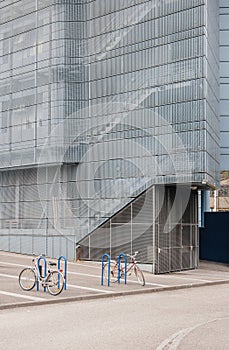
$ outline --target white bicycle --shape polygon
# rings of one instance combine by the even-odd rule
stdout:
[[[43,256],[41,256],[41,255],[36,258],[32,260],[34,265],[31,267],[27,267],[22,270],[19,275],[19,284],[22,289],[26,291],[28,291],[32,290],[35,286],[37,282],[41,283],[42,287],[46,287],[48,291],[51,295],[55,296],[61,293],[64,287],[64,277],[62,273],[58,270],[52,270],[51,268],[52,266],[56,266],[56,263],[50,262],[48,262],[48,266],[50,267],[46,276],[42,276],[38,266],[38,259]]]

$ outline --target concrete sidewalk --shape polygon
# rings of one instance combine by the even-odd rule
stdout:
[[[229,266],[207,262],[200,262],[199,269],[159,275],[154,275],[148,272],[144,272],[146,283],[144,288],[135,281],[128,278],[126,286],[122,280],[121,284],[115,283],[111,283],[111,287],[105,286],[101,286],[101,263],[95,262],[81,261],[76,263],[72,262],[68,262],[67,284],[67,290],[62,292],[60,295],[55,297],[43,292],[43,290],[36,291],[36,288],[30,292],[26,292],[21,289],[18,283],[18,276],[21,270],[26,266],[31,266],[32,256],[18,254],[0,251],[0,309],[55,303],[69,302],[99,298],[115,297],[125,295],[130,295],[142,293],[150,293],[189,288],[219,284],[229,283]]]

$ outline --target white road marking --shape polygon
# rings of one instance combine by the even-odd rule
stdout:
[[[180,279],[178,280],[190,280],[188,281],[193,280],[194,280],[202,282],[212,282],[212,280],[207,280],[198,278],[194,278],[190,276],[191,277],[179,277],[181,276],[177,277]]]
[[[72,288],[75,288],[89,290],[97,292],[106,293],[110,293],[112,292],[100,289],[86,287],[74,285],[68,284],[66,285]],[[18,279],[18,276],[4,274],[0,274],[0,278],[1,277],[11,278]]]
[[[101,262],[91,262],[93,263],[91,265],[87,264],[86,265],[83,261],[81,262],[68,262],[69,265],[77,266],[82,267],[87,267],[96,269],[101,268]],[[93,264],[96,264],[95,267]]]
[[[68,271],[68,274],[77,275],[85,276],[89,277],[98,278],[100,277],[101,279],[101,275],[95,275],[82,273],[76,272],[72,272]]]
[[[84,287],[76,285],[67,284],[67,287],[79,289],[90,290],[90,291],[94,291],[102,293],[111,293],[110,291],[99,289],[92,288],[86,287]]]
[[[4,291],[0,291],[0,294],[4,295],[9,296],[20,298],[27,299],[35,301],[44,301],[45,299],[43,298],[28,296],[16,293],[8,292]]]
[[[93,275],[87,274],[76,272],[68,272],[69,274],[78,275],[91,277],[96,278],[101,278],[101,275]],[[168,285],[161,284],[155,283],[146,282],[146,285],[149,285],[161,287],[168,287]],[[128,280],[128,277],[127,279],[127,283],[131,283],[138,284],[140,283],[137,281]],[[123,279],[120,280],[123,281]]]
[[[0,264],[1,266],[1,264],[6,265],[16,266],[21,267],[28,267],[28,265],[16,264],[16,263],[2,262],[1,260]]]
[[[13,278],[18,279],[18,276],[5,274],[0,274],[0,277]]]
[[[201,323],[189,328],[182,329],[176,333],[175,333],[168,338],[163,341],[156,349],[157,350],[176,350],[184,338],[190,333],[196,329],[211,323],[216,321],[227,320],[228,320],[228,317],[224,318],[218,318]]]

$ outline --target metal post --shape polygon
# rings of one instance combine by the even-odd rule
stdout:
[[[67,274],[67,260],[65,256],[60,256],[58,259],[58,271],[59,269],[61,273],[62,271],[60,270],[61,264],[61,260],[65,261],[64,262],[64,267],[63,271],[64,279],[64,290],[66,290],[66,286]]]
[[[102,257],[102,269],[101,284],[103,287],[104,283],[104,266],[105,258],[107,258],[108,268],[108,286],[110,286],[110,255],[106,254],[105,253]]]
[[[120,253],[118,257],[118,283],[120,283],[121,275],[121,258],[124,258],[124,281],[126,285],[127,282],[127,277],[126,279],[127,271],[127,258],[125,254],[124,253]]]

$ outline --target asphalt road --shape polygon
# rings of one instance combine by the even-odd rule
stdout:
[[[224,350],[229,349],[229,309],[228,296],[229,288],[227,284],[195,288],[167,291],[157,293],[115,297],[59,304],[34,306],[4,310],[0,311],[0,349],[9,350],[43,349],[50,350],[54,349],[69,350],[73,349],[88,350],[115,349],[122,350],[173,350],[177,349],[184,350]]]

